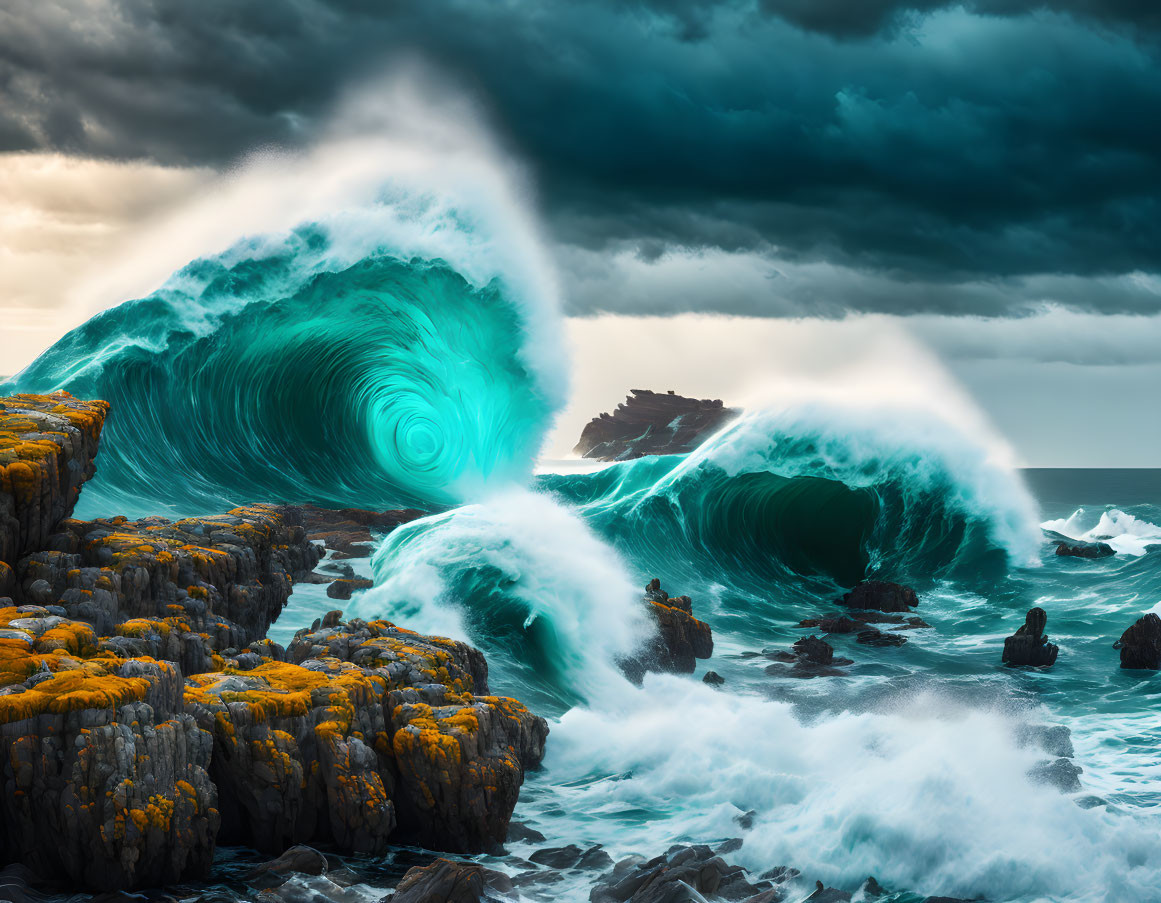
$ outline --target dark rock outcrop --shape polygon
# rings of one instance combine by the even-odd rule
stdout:
[[[858,632],[856,636],[856,642],[875,647],[896,647],[904,645],[907,641],[905,637],[897,633],[885,633],[875,628],[868,628]]]
[[[488,869],[475,863],[438,859],[427,866],[412,868],[405,874],[392,895],[385,898],[384,903],[476,903],[487,898],[502,899],[511,895],[513,888],[511,881],[503,873]]]
[[[81,482],[93,473],[92,458],[107,405],[51,396],[0,403],[0,541],[12,561],[0,564],[0,604],[0,867],[17,859],[42,877],[93,890],[121,891],[169,885],[206,874],[218,839],[245,842],[276,855],[292,844],[319,841],[341,852],[378,853],[391,841],[466,852],[500,847],[525,773],[542,759],[548,724],[513,699],[489,695],[484,655],[460,642],[414,634],[383,621],[343,623],[340,611],[330,612],[285,649],[264,637],[299,577],[311,573],[323,554],[303,524],[356,524],[365,532],[389,529],[419,512],[335,512],[291,506],[250,505],[213,518],[68,520]],[[298,846],[253,877],[269,893],[288,902],[307,887],[325,896],[344,887],[312,849]]]
[[[859,584],[841,598],[841,604],[853,609],[871,609],[883,612],[908,612],[918,605],[918,598],[913,589],[900,584],[876,580],[871,580]]]
[[[212,860],[219,820],[217,790],[208,777],[211,742],[182,707],[182,672],[172,663],[142,659],[124,660],[100,651],[91,627],[33,607],[0,609],[0,823],[0,860],[17,859],[41,875],[100,890],[163,885],[204,873]]]
[[[363,578],[340,578],[331,582],[327,589],[327,597],[344,601],[349,600],[353,593],[371,588],[374,584],[371,580]]]
[[[1091,542],[1068,540],[1056,541],[1056,555],[1092,559],[1106,558],[1115,555],[1115,550],[1105,542]]]
[[[810,678],[824,676],[836,676],[845,673],[837,667],[853,664],[852,660],[845,658],[835,658],[833,646],[813,635],[795,641],[791,652],[781,652],[765,653],[768,657],[780,663],[766,667],[766,673],[772,676],[788,676],[798,678]]]
[[[109,407],[104,401],[80,401],[63,391],[49,395],[18,395],[0,399],[0,561],[10,565],[29,552],[43,547],[59,522],[71,514],[83,483],[93,476],[100,435]]]
[[[158,641],[175,632],[184,635],[180,644],[204,647],[205,653],[201,662],[193,648],[179,659],[187,674],[208,669],[210,653],[260,640],[288,601],[295,575],[311,571],[321,556],[319,548],[307,540],[302,526],[288,522],[273,505],[251,505],[217,516],[184,519],[174,522],[159,517],[130,522],[122,517],[94,521],[64,520],[46,542],[48,547],[17,562],[18,600],[61,606],[70,617],[91,622],[99,634],[122,635],[150,642],[131,653],[159,655]]]
[[[277,508],[288,521],[303,525],[308,541],[320,543],[333,552],[336,559],[364,558],[369,556],[375,539],[400,525],[424,516],[425,512],[414,509],[401,509],[382,511],[353,508],[331,509],[310,505],[282,505]]]
[[[692,600],[687,596],[671,597],[661,588],[660,579],[654,578],[646,587],[644,602],[657,627],[657,632],[635,656],[620,663],[622,669],[631,680],[640,682],[647,671],[675,673],[693,673],[696,667],[696,660],[712,657],[713,645],[712,632],[709,625],[692,616]]]
[[[1113,647],[1120,650],[1121,669],[1147,669],[1156,670],[1161,669],[1161,618],[1155,613],[1149,613],[1143,616],[1125,631]]]
[[[574,452],[584,457],[607,461],[625,460],[650,455],[687,453],[739,414],[737,410],[724,407],[722,400],[699,400],[669,393],[662,394],[642,389],[633,389],[627,399],[611,414],[603,413],[589,422],[584,428]]]
[[[1047,616],[1044,610],[1035,606],[1027,613],[1025,623],[1011,636],[1005,639],[1002,662],[1014,666],[1025,666],[1048,667],[1056,661],[1059,649],[1056,645],[1049,643],[1045,631]]]
[[[675,903],[700,899],[689,894],[690,889],[707,899],[746,900],[756,903],[772,903],[782,896],[771,881],[750,882],[745,868],[727,863],[708,846],[677,845],[663,855],[647,860],[642,857],[630,857],[617,863],[610,872],[595,885],[590,895],[591,903]]]

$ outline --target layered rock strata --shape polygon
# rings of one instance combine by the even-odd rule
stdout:
[[[9,565],[30,551],[41,548],[60,520],[71,514],[83,483],[93,476],[100,433],[109,409],[107,402],[77,400],[66,392],[49,395],[18,395],[0,399],[0,561]],[[5,578],[0,574],[0,591]]]
[[[158,886],[204,875],[220,838],[279,853],[299,841],[318,841],[343,852],[376,853],[399,841],[465,853],[496,848],[503,842],[523,777],[543,756],[547,725],[516,700],[490,695],[483,654],[459,642],[414,634],[384,621],[345,623],[335,611],[284,648],[264,637],[299,577],[307,577],[320,560],[329,524],[356,550],[372,530],[387,530],[418,512],[331,512],[298,506],[251,505],[214,517],[70,520],[80,483],[88,477],[107,406],[59,396],[21,397],[0,407],[0,464],[5,560],[0,575],[0,793],[0,865],[19,860],[41,876],[98,891]]]
[[[123,659],[101,649],[90,625],[52,615],[42,607],[0,608],[0,845],[3,861],[18,861],[40,873],[75,885],[106,890],[171,883],[206,872],[212,859],[219,820],[217,792],[208,775],[212,741],[184,710],[182,674],[175,664],[148,658]]]

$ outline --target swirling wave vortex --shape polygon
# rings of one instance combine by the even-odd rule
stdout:
[[[35,392],[63,388],[81,396],[106,398],[112,405],[96,479],[84,493],[82,509],[94,513],[199,512],[252,500],[303,501],[335,505],[433,507],[458,501],[486,481],[526,479],[551,409],[520,358],[527,335],[499,280],[475,287],[443,262],[372,256],[331,272],[306,264],[326,235],[307,229],[292,233],[279,253],[251,256],[235,253],[193,262],[153,295],[107,310],[64,337],[6,387]]]

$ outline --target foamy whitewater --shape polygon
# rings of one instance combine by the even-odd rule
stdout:
[[[82,496],[80,516],[213,513],[250,500],[382,507],[413,505],[434,512],[387,535],[370,561],[376,586],[351,602],[348,611],[471,641],[488,655],[494,690],[520,698],[551,721],[546,764],[528,778],[514,817],[545,834],[549,846],[603,844],[612,855],[657,855],[676,842],[744,841],[728,858],[760,873],[781,864],[802,870],[801,900],[818,880],[852,891],[873,874],[897,903],[936,894],[1001,901],[1161,901],[1161,678],[1120,670],[1113,642],[1135,619],[1161,602],[1161,501],[1144,477],[1014,472],[963,426],[915,407],[859,409],[818,401],[753,410],[688,456],[648,459],[532,476],[546,431],[568,395],[556,285],[510,178],[474,137],[437,132],[390,142],[342,135],[307,155],[257,161],[190,217],[218,225],[189,239],[196,249],[170,277],[133,300],[97,313],[0,390],[68,391],[113,402],[95,479]],[[910,631],[905,647],[878,649],[833,636],[836,652],[855,660],[844,676],[799,681],[767,676],[761,650],[789,648],[801,619],[829,613],[844,589],[869,576],[913,584],[931,630]],[[635,688],[615,665],[648,635],[640,588],[655,575],[671,593],[686,593],[714,631],[715,655],[690,677],[650,675]],[[1002,643],[1033,605],[1043,606],[1061,657],[1049,672],[1009,670],[999,665]],[[1043,725],[1068,727],[1083,790],[1065,793],[1028,775],[1059,752],[1033,739]],[[271,635],[281,641],[334,605],[318,586],[298,589]],[[1100,561],[1055,557],[1055,536],[1107,540],[1118,554]],[[573,870],[537,898],[586,901],[596,875]],[[507,855],[482,859],[512,873],[534,847],[514,842]],[[700,682],[707,667],[726,678],[719,690]],[[375,900],[385,892],[373,882],[351,892]],[[743,830],[736,818],[753,810],[753,827]]]

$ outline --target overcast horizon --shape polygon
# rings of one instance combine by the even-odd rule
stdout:
[[[941,368],[1027,466],[1161,467],[1161,7],[1144,0],[980,0],[673,2],[478,5],[465,2],[371,4],[358,0],[295,0],[280,8],[254,0],[167,6],[143,0],[14,0],[0,14],[0,370],[13,373],[79,321],[75,301],[168,217],[176,216],[257,151],[308,147],[318,140],[337,101],[395,66],[415,66],[471,106],[522,178],[556,271],[577,352],[568,426],[608,408],[642,371],[632,349],[660,317],[670,324],[650,388],[709,396],[763,382],[828,381],[858,358],[867,369]],[[700,340],[708,315],[721,327],[712,349]]]

